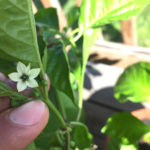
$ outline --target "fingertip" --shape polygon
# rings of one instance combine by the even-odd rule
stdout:
[[[0,80],[5,81],[6,81],[7,78],[6,77],[3,73],[0,72]]]
[[[14,123],[18,124],[19,125],[33,125],[39,122],[40,122],[41,118],[42,117],[45,110],[46,105],[41,101],[39,100],[36,100],[29,102],[15,109],[11,112],[9,116],[11,121]]]
[[[39,100],[35,100],[27,103],[21,106],[16,108],[10,109],[0,114],[0,123],[1,121],[0,130],[1,135],[0,138],[0,147],[7,150],[12,149],[18,150],[23,149],[37,137],[45,127],[48,121],[49,116],[49,112],[47,107],[44,102],[43,102]],[[9,142],[9,146],[8,144]]]

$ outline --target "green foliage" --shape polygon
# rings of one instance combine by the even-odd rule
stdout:
[[[102,129],[101,131],[104,133],[105,133],[111,137],[111,138],[115,138],[118,143],[124,145],[130,145],[134,144],[134,145],[139,141],[142,136],[150,131],[150,126],[149,126],[145,124],[141,121],[136,118],[129,113],[125,112],[121,112],[121,113],[114,114],[113,116],[108,119],[106,124]]]
[[[120,21],[116,21],[118,22],[114,22],[110,24],[107,24],[102,27],[102,31],[104,39],[107,41],[119,42],[122,43],[123,42],[121,32]]]
[[[32,143],[28,145],[25,149],[26,150],[37,150],[34,142],[32,142]]]
[[[74,100],[74,97],[70,82],[69,74],[69,70],[68,61],[65,52],[63,43],[57,43],[56,45],[48,49],[47,72],[51,80],[51,84],[57,89],[63,92],[67,95],[73,100]]]
[[[69,13],[67,14],[67,18],[68,26],[71,27],[77,20],[80,14],[80,9],[77,7],[73,7]]]
[[[110,137],[109,140],[108,144],[107,145],[107,150],[138,150],[138,144],[125,145],[120,143],[119,140],[114,137]]]
[[[43,5],[40,0],[33,0],[34,3],[37,8],[39,9],[43,8]]]
[[[20,106],[20,105],[25,103],[33,99],[31,98],[30,98],[19,93],[14,90],[9,86],[7,84],[0,80],[0,97],[2,97],[7,96],[11,98],[11,106],[14,107]]]
[[[138,44],[141,46],[144,46],[149,47],[150,45],[150,31],[149,27],[150,21],[150,5],[149,5],[141,12],[143,13],[141,13],[137,16],[136,23],[137,28],[136,26],[138,40]]]
[[[28,100],[28,97],[24,96],[21,94],[15,91],[9,86],[7,84],[0,80],[0,97],[7,96],[18,99],[27,100]]]
[[[71,122],[71,125],[75,126],[73,127],[72,136],[73,140],[78,148],[80,149],[89,148],[90,146],[93,142],[93,138],[91,134],[91,132],[90,134],[86,125],[80,122]]]
[[[47,126],[41,134],[35,141],[36,147],[45,150],[63,149],[69,146],[72,150],[76,148],[87,150],[90,150],[93,142],[93,138],[87,127],[84,123],[81,123],[84,119],[82,108],[82,93],[84,77],[84,74],[90,50],[99,35],[99,27],[105,24],[116,20],[125,19],[140,12],[147,3],[149,3],[149,0],[100,0],[83,0],[80,11],[78,8],[74,8],[71,2],[68,6],[65,6],[73,9],[67,12],[69,27],[73,26],[78,19],[79,15],[79,28],[73,30],[69,36],[65,33],[69,28],[64,29],[63,32],[59,32],[58,19],[56,9],[52,8],[43,9],[40,1],[34,1],[38,8],[40,9],[35,16],[37,28],[37,35],[36,31],[34,19],[31,7],[31,0],[18,1],[10,0],[0,0],[0,52],[0,65],[1,71],[5,73],[8,72],[5,68],[11,68],[11,62],[15,66],[16,62],[21,61],[37,66],[41,69],[41,73],[38,79],[40,86],[40,90],[36,89],[37,94],[41,95],[41,98],[48,106],[50,110],[50,120]],[[122,144],[131,144],[135,145],[141,136],[149,132],[150,128],[146,125],[127,113],[122,113],[118,115],[117,114],[108,120],[107,125],[101,130],[111,136],[116,138],[116,145],[121,142]],[[124,78],[128,81],[126,74],[131,78],[128,84],[132,88],[127,88],[127,84],[124,89],[120,89],[119,84],[123,84],[125,80],[121,79],[115,89],[120,101],[125,101],[129,98],[135,102],[139,100],[148,100],[148,92],[149,88],[148,83],[149,72],[150,68],[148,63],[140,63],[126,70]],[[18,93],[0,80],[0,96],[8,96],[12,98],[11,106],[18,106],[31,99]],[[51,82],[51,89],[49,93],[45,78],[45,73],[47,73]],[[35,145],[32,143],[27,149],[35,149]],[[83,43],[79,46],[77,41],[82,39],[83,36]],[[129,91],[122,96],[123,91],[129,89]],[[66,47],[70,47],[69,52],[66,51]],[[137,96],[134,90],[139,91]],[[140,90],[143,86],[146,90]],[[128,122],[128,126],[124,126],[126,122]],[[83,47],[80,52],[79,47]],[[136,69],[140,67],[140,72]],[[134,81],[135,77],[139,81]],[[129,135],[128,131],[132,130]],[[135,76],[140,73],[140,76]],[[133,78],[134,83],[131,82]],[[127,96],[128,93],[131,97]]]
[[[35,18],[36,24],[40,27],[47,27],[57,29],[59,28],[57,16],[57,12],[55,8],[50,8],[44,9],[45,8],[41,9],[35,14]]]
[[[19,60],[27,62],[37,63],[37,56],[35,52],[35,46],[36,40],[34,20],[31,9],[31,1],[29,0],[20,1],[16,0],[16,1],[11,0],[7,1],[3,0],[0,0],[1,5],[0,6],[0,23],[1,21],[0,28],[0,53],[1,57],[5,54],[9,56],[10,57],[12,56],[15,60]],[[7,57],[3,57],[3,59],[7,59]]]
[[[90,27],[96,27],[101,26],[110,22],[117,20],[121,20],[126,19],[131,16],[135,15],[141,11],[144,7],[146,4],[150,3],[150,1],[148,0],[111,0],[113,1],[107,0],[103,0],[105,1],[99,0],[94,0],[96,1],[90,0],[83,0],[83,2],[81,8],[81,14],[79,24],[81,29],[86,29]]]
[[[120,150],[138,150],[138,147],[135,145],[121,145],[121,146]]]
[[[0,59],[0,72],[7,75],[8,74],[14,71],[15,69],[15,64],[10,61],[5,60],[1,58]]]
[[[125,70],[119,78],[115,86],[114,91],[115,98],[120,102],[124,102],[128,100],[129,100],[133,102],[138,102],[149,101],[150,95],[149,93],[150,89],[150,63],[145,62],[142,62],[132,65],[125,69]]]

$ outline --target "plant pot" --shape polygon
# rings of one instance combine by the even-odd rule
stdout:
[[[135,116],[137,118],[145,123],[150,125],[150,109],[148,108],[141,108],[143,109],[138,109],[131,112],[131,114]],[[150,144],[149,146],[150,143],[147,143],[143,140],[145,139],[141,139],[139,143],[139,150],[150,150]],[[107,150],[107,145],[109,141],[109,136],[107,136],[105,140],[104,146],[103,150]]]

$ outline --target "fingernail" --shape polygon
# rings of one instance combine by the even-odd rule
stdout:
[[[9,116],[11,121],[16,124],[28,126],[28,125],[32,125],[38,123],[41,119],[42,114],[43,114],[45,109],[45,105],[42,101],[36,100],[37,101],[32,101],[25,104],[17,108],[11,112],[10,116]]]

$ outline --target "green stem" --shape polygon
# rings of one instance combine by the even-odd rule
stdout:
[[[67,128],[66,137],[66,150],[70,150],[70,133]]]
[[[40,55],[37,41],[37,37],[36,33],[35,24],[34,18],[32,10],[32,5],[30,0],[28,0],[27,3],[28,5],[30,24],[32,30],[32,34],[33,42],[35,49],[39,65],[39,66],[41,70],[41,79],[44,79],[42,80],[46,81],[46,78],[42,62]],[[44,100],[46,104],[47,104],[50,109],[51,110],[55,113],[59,120],[60,120],[62,127],[66,127],[66,125],[63,119],[63,118],[59,112],[53,104],[48,97],[48,85],[44,85],[43,90],[44,88]]]
[[[49,109],[53,111],[59,120],[63,128],[66,128],[66,123],[65,123],[63,118],[60,113],[54,105],[50,100],[49,98],[45,100],[45,103],[48,105]]]
[[[84,70],[86,69],[83,68],[81,77],[79,83],[78,92],[79,90],[79,99],[78,106],[79,108],[77,116],[76,121],[79,121],[81,116],[83,104],[83,93],[82,95],[83,91],[83,87],[84,77]]]
[[[83,34],[79,32],[74,38],[73,37],[74,42],[78,41],[82,35]]]
[[[75,34],[80,31],[80,28],[75,28],[77,29],[74,29],[71,33],[69,37],[72,38],[74,34]]]

